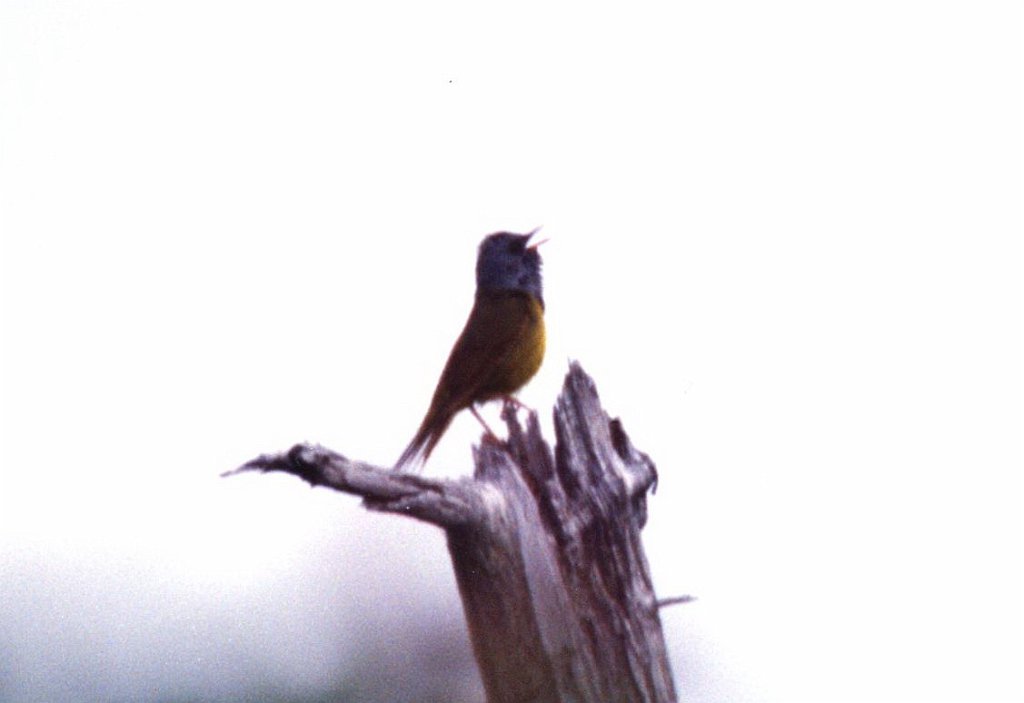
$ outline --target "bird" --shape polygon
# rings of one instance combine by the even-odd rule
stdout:
[[[477,404],[497,399],[520,404],[512,395],[534,376],[542,364],[545,348],[544,303],[541,272],[542,262],[537,248],[547,240],[530,243],[539,228],[527,233],[496,232],[485,237],[479,245],[476,266],[476,291],[473,305],[463,330],[453,346],[421,425],[395,465],[396,470],[410,469],[424,464],[458,412],[468,408],[481,423],[489,436],[495,436],[476,410]]]

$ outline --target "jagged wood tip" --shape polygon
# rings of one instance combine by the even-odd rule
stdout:
[[[252,471],[268,472],[280,471],[297,476],[313,486],[323,486],[362,497],[367,508],[377,511],[403,514],[445,527],[459,526],[481,518],[480,501],[471,485],[465,481],[452,481],[426,478],[352,460],[320,445],[299,444],[284,453],[263,455],[222,476],[229,476]]]

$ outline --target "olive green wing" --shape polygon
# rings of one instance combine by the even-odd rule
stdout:
[[[519,347],[531,335],[531,326],[536,324],[528,295],[511,292],[478,296],[464,328],[452,349],[436,389],[429,409],[418,431],[396,464],[396,468],[401,468],[417,459],[425,461],[457,413],[475,403],[493,398],[506,392],[507,383],[502,377],[509,374],[510,360],[518,355]]]

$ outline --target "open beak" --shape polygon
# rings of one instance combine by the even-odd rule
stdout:
[[[541,245],[549,241],[549,238],[545,238],[531,244],[526,248],[529,250],[535,250]],[[527,234],[528,239],[533,237],[541,228],[543,226],[539,226]]]

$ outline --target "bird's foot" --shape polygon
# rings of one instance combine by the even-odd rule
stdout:
[[[510,395],[505,395],[501,397],[504,405],[506,408],[510,406],[514,411],[525,410],[528,412],[534,412],[532,408],[523,403],[514,396]]]

